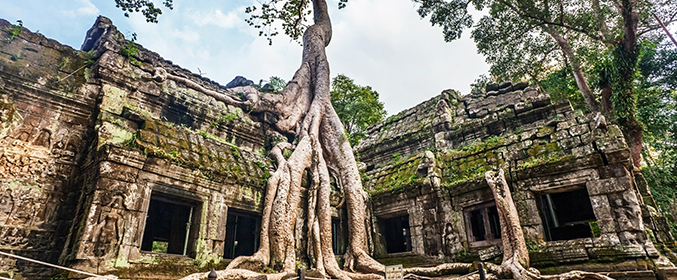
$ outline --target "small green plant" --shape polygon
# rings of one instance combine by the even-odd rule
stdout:
[[[260,168],[265,170],[266,168],[266,167],[265,163],[264,163],[260,161],[259,161],[254,162],[258,165],[257,166],[261,167]]]
[[[278,93],[284,89],[286,87],[287,83],[285,80],[279,77],[275,76],[272,76],[268,79],[270,79],[269,84],[271,85],[273,89],[273,93]]]
[[[136,149],[140,149],[141,148],[137,142],[138,136],[138,134],[133,134],[131,138],[121,144],[124,146]]]
[[[540,252],[540,248],[538,243],[535,241],[531,240],[527,240],[526,243],[528,252]]]
[[[266,266],[266,268],[265,266],[261,272],[265,274],[268,274],[275,273],[275,270],[268,266]]]
[[[198,130],[197,133],[197,134],[202,136],[206,138],[209,138],[210,135],[206,132],[202,130]]]
[[[237,147],[235,146],[231,146],[231,151],[233,156],[237,161],[240,157],[240,154]]]
[[[601,236],[601,232],[598,225],[597,221],[592,221],[594,222],[589,222],[589,226],[590,226],[593,237],[599,237]]]
[[[178,153],[177,151],[173,151],[169,153],[171,157],[175,158],[178,157]]]
[[[59,65],[59,70],[62,70],[69,65],[71,60],[70,57],[63,57],[61,63]]]
[[[215,128],[227,121],[233,121],[240,116],[239,115],[236,111],[236,113],[228,113],[216,120],[214,120],[210,122],[210,126],[211,128]]]
[[[17,20],[18,25],[12,25],[12,26],[8,31],[10,34],[10,36],[6,38],[6,40],[9,44],[10,43],[20,35],[21,30],[23,30],[24,29],[22,20]]]
[[[286,159],[289,159],[291,156],[293,152],[292,150],[285,149],[283,153],[283,157]]]
[[[393,156],[393,161],[395,162],[399,161],[399,160],[401,156],[402,155],[398,152],[399,153],[395,153],[391,156]]]
[[[17,61],[19,58],[20,57],[16,54],[12,54],[10,58],[12,61]]]
[[[139,50],[135,42],[136,42],[137,37],[136,33],[132,33],[131,35],[131,39],[127,44],[122,46],[121,49],[123,55],[128,58],[131,63],[140,66],[141,62],[137,60],[134,56],[136,56],[139,52]]]
[[[499,136],[492,136],[488,138],[487,138],[486,142],[489,143],[498,143],[501,139],[501,137]]]

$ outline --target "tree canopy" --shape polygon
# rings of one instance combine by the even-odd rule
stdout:
[[[634,83],[636,76],[642,40],[660,30],[659,19],[668,24],[677,19],[677,2],[665,0],[593,0],[552,2],[547,0],[529,1],[505,0],[414,0],[421,4],[418,11],[422,17],[430,16],[431,24],[442,26],[444,38],[448,41],[458,39],[464,29],[472,28],[472,36],[479,50],[491,65],[491,73],[498,80],[517,80],[527,78],[538,84],[542,82],[556,86],[565,96],[571,88],[561,85],[555,78],[566,78],[566,70],[570,73],[582,98],[573,100],[577,102],[583,100],[586,105],[582,107],[593,112],[602,112],[613,118],[621,125],[631,147],[634,166],[639,168],[641,157],[643,125],[637,118],[637,90]],[[475,9],[488,11],[476,24],[470,15],[471,4]]]
[[[379,101],[379,94],[369,86],[364,86],[356,85],[353,80],[345,75],[341,74],[332,79],[331,102],[335,110],[343,124],[349,137],[351,146],[355,146],[365,135],[367,127],[383,120],[386,115],[383,103]]]

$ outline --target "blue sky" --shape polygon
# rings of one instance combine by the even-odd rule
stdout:
[[[175,10],[166,10],[157,24],[146,23],[141,14],[132,14],[130,18],[124,17],[122,11],[116,8],[113,0],[5,0],[0,7],[0,17],[14,23],[19,19],[23,21],[25,27],[78,49],[83,42],[86,32],[100,14],[112,19],[114,24],[125,34],[137,33],[137,42],[187,69],[197,73],[199,68],[208,77],[224,85],[239,74],[255,81],[276,75],[288,81],[299,66],[302,50],[300,45],[281,35],[274,39],[273,46],[269,46],[266,40],[257,36],[258,31],[245,24],[244,8],[256,2],[252,0],[208,1],[204,0],[174,0]],[[484,58],[476,53],[475,45],[469,37],[469,32],[465,32],[462,39],[449,43],[444,42],[440,28],[431,27],[427,19],[421,20],[416,11],[416,6],[409,0],[350,0],[346,9],[337,10],[337,0],[329,0],[334,31],[332,41],[327,50],[332,75],[345,74],[361,85],[369,85],[379,93],[390,116],[439,94],[443,89],[456,89],[465,94],[469,92],[469,86],[479,75],[489,71]]]

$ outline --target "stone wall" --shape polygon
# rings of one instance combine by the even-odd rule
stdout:
[[[491,209],[493,196],[484,179],[484,172],[498,168],[505,170],[531,255],[533,266],[548,266],[587,261],[618,261],[646,257],[657,258],[659,254],[646,232],[641,210],[647,208],[637,189],[633,175],[630,171],[630,154],[621,132],[615,124],[607,123],[602,115],[587,115],[573,111],[568,103],[553,104],[548,95],[524,83],[504,83],[490,86],[487,93],[462,96],[453,91],[446,91],[436,97],[370,128],[370,133],[356,149],[366,164],[365,187],[371,194],[376,220],[374,229],[383,228],[382,222],[392,217],[408,215],[411,234],[412,253],[436,257],[444,261],[500,260],[500,238],[475,241],[471,218]],[[563,238],[549,236],[551,229],[543,219],[550,216],[540,199],[550,199],[561,194],[584,193],[594,214],[589,221],[591,236],[583,238]],[[377,230],[375,236],[379,245],[375,253],[388,258],[383,232]]]
[[[71,222],[78,191],[73,182],[74,175],[79,172],[78,163],[83,159],[84,149],[92,140],[93,111],[97,102],[96,88],[87,84],[84,71],[75,71],[85,65],[90,55],[60,44],[41,35],[22,30],[20,36],[10,41],[6,31],[12,26],[6,21],[0,20],[1,49],[0,58],[0,249],[33,258],[55,262],[58,258]],[[13,276],[17,264],[14,259],[0,257],[0,271]],[[45,273],[45,267],[31,267],[23,271],[28,275]]]
[[[255,116],[223,103],[196,89],[195,85],[225,95],[237,96],[235,92],[171,63],[158,55],[126,40],[107,18],[100,17],[89,32],[80,52],[24,29],[19,37],[11,41],[3,40],[0,58],[0,104],[2,115],[0,122],[0,208],[0,249],[41,260],[65,265],[92,272],[159,263],[166,259],[191,266],[220,261],[224,253],[226,218],[229,208],[255,214],[262,211],[262,198],[272,162],[265,156],[268,127]],[[172,256],[140,250],[151,199],[153,194],[191,204],[190,228],[185,256]],[[13,259],[0,258],[0,269],[5,275],[36,279],[56,272],[26,263],[16,263]],[[185,80],[156,81],[153,76],[159,68]],[[7,21],[0,21],[0,29],[4,32],[12,26]],[[130,48],[139,49],[128,56]]]

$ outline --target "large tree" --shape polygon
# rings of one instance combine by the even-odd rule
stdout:
[[[350,141],[351,146],[356,146],[361,139],[365,137],[367,127],[383,120],[386,114],[383,103],[379,101],[379,94],[369,86],[361,86],[354,83],[354,81],[345,75],[341,74],[332,79],[331,101],[334,108],[342,122],[345,128]]]
[[[285,20],[285,32],[294,37],[304,30],[302,38],[303,50],[301,65],[287,85],[279,94],[261,94],[256,88],[249,86],[236,89],[244,93],[243,99],[218,94],[194,85],[194,87],[226,103],[244,107],[254,112],[265,112],[274,117],[271,123],[277,130],[294,138],[291,142],[280,142],[273,147],[270,153],[277,162],[277,169],[268,180],[261,226],[259,250],[252,256],[239,257],[233,260],[224,271],[219,272],[219,279],[238,279],[260,277],[271,279],[281,279],[295,272],[297,244],[294,235],[301,200],[302,182],[306,176],[310,182],[307,194],[308,204],[307,224],[309,228],[307,254],[310,258],[310,266],[317,273],[339,279],[381,279],[385,267],[373,259],[367,252],[366,202],[369,198],[363,189],[354,155],[344,128],[330,101],[330,73],[325,50],[331,39],[332,27],[327,9],[326,0],[313,0],[311,4],[304,0],[274,0],[261,6],[261,13],[253,17],[252,23],[258,26],[257,19],[263,21],[262,26],[269,26],[274,19]],[[574,272],[551,276],[540,276],[537,270],[530,269],[527,250],[517,213],[502,171],[497,172],[489,171],[486,178],[494,193],[502,227],[504,260],[501,266],[489,265],[489,272],[517,279],[610,279],[597,274],[584,272]],[[332,250],[331,214],[330,197],[332,175],[343,193],[348,215],[349,242],[342,269],[338,264]],[[437,267],[408,269],[404,272],[437,276],[445,272],[467,271],[471,264],[444,264]],[[156,79],[181,79],[158,69]],[[312,10],[314,24],[304,28],[303,19]],[[205,279],[206,273],[189,276],[183,279]],[[271,267],[277,273],[259,274],[264,267]],[[282,155],[285,149],[293,150],[288,159]],[[464,280],[477,276],[465,276]]]
[[[677,20],[677,2],[667,0],[611,0],[555,1],[545,0],[531,1],[509,0],[413,0],[421,4],[418,11],[422,17],[430,15],[430,22],[444,27],[444,38],[448,41],[459,38],[463,29],[474,27],[472,34],[480,53],[484,54],[492,65],[491,72],[500,78],[514,79],[529,78],[538,81],[553,70],[566,68],[572,75],[583,99],[590,111],[613,114],[628,138],[635,167],[639,167],[641,158],[643,127],[636,117],[637,92],[633,86],[639,55],[638,38],[660,28],[656,18],[660,18],[667,24]],[[597,83],[601,98],[594,92],[584,70],[595,62],[590,53],[605,51],[611,56],[610,70]],[[484,9],[489,12],[475,26],[470,11],[471,5],[480,10]]]

